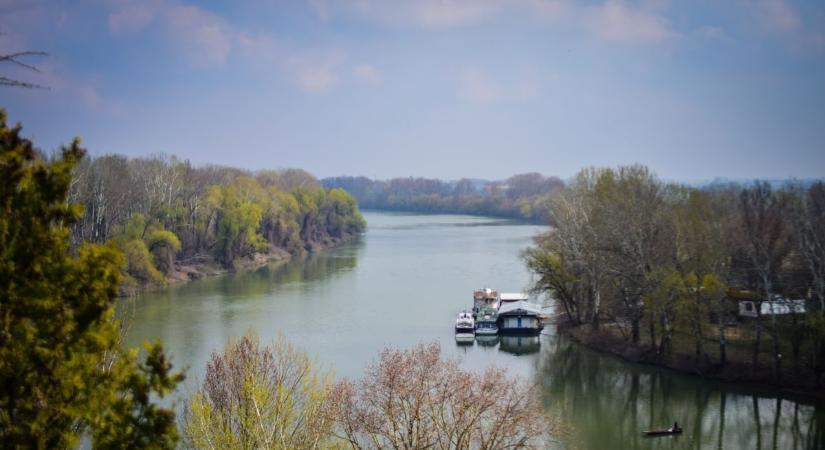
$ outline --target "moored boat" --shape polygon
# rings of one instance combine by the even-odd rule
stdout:
[[[682,428],[678,426],[678,423],[674,422],[673,426],[666,429],[656,430],[646,430],[642,432],[644,436],[648,437],[665,436],[681,434],[682,432]]]
[[[464,311],[459,313],[456,319],[455,326],[455,331],[457,335],[462,334],[468,334],[473,337],[475,330],[475,321],[471,313]]]
[[[497,308],[498,304],[498,293],[496,290],[489,288],[484,288],[473,291],[473,315],[477,316],[480,310],[484,308]]]
[[[498,311],[498,325],[500,333],[509,334],[517,334],[538,335],[543,327],[543,325],[539,317],[541,310],[539,306],[523,300],[511,301],[513,302],[502,303]]]
[[[497,322],[498,318],[497,310],[491,307],[483,307],[477,312],[475,322],[475,333],[478,335],[497,335],[499,330]]]

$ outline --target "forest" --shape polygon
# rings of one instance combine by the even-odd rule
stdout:
[[[363,231],[366,225],[353,198],[342,189],[322,187],[316,178],[301,169],[251,172],[231,167],[212,166],[196,167],[171,155],[130,159],[119,154],[84,158],[74,167],[68,202],[83,206],[84,214],[71,230],[72,245],[76,247],[85,242],[110,244],[118,248],[126,257],[122,291],[129,293],[144,287],[165,285],[169,277],[183,279],[199,277],[204,270],[231,270],[237,267],[331,246]]]
[[[558,177],[546,177],[538,173],[526,173],[513,176],[503,181],[488,181],[463,178],[458,181],[451,182],[427,178],[396,178],[385,181],[381,180],[374,180],[364,177],[344,177],[324,178],[321,183],[328,188],[342,188],[353,195],[361,207],[368,209],[433,213],[447,213],[481,215],[519,219],[544,224],[549,218],[546,200],[565,185]]]
[[[825,369],[825,183],[789,182],[777,189],[765,182],[713,185],[699,188],[663,182],[644,166],[635,165],[613,169],[584,169],[549,204],[554,228],[536,238],[535,244],[523,254],[535,277],[534,291],[548,293],[559,304],[564,324],[577,336],[597,347],[611,348],[631,358],[724,377],[805,386],[822,386]]]
[[[262,344],[252,332],[212,355],[202,384],[187,397],[182,417],[169,405],[160,404],[184,381],[184,374],[174,369],[160,341],[144,344],[144,353],[122,347],[123,326],[114,313],[118,288],[123,277],[142,276],[141,270],[169,271],[178,256],[203,252],[226,266],[251,253],[279,248],[298,252],[341,239],[365,228],[353,199],[339,189],[323,190],[306,172],[294,171],[249,173],[228,168],[194,168],[173,158],[127,159],[115,156],[87,159],[77,139],[49,159],[21,134],[21,125],[7,127],[5,112],[0,110],[0,198],[0,378],[0,443],[9,448],[178,448],[262,448],[285,449],[349,448],[357,449],[402,448],[543,448],[554,423],[540,409],[534,386],[497,368],[474,374],[443,356],[437,342],[405,350],[386,347],[360,380],[334,380],[331,372],[284,337],[271,344]],[[495,396],[487,394],[503,382],[506,387]],[[378,405],[374,398],[392,399]]]

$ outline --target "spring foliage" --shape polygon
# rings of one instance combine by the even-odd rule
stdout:
[[[229,343],[221,354],[215,353],[208,363],[204,383],[188,400],[183,427],[189,446],[199,449],[276,449],[291,450],[329,448],[333,423],[331,395],[332,391],[332,373],[320,371],[306,353],[295,347],[282,337],[270,346],[262,346],[256,336],[249,334],[240,339]]]
[[[0,112],[0,224],[0,408],[0,442],[6,447],[66,448],[76,446],[81,436],[87,434],[97,447],[139,448],[144,447],[173,448],[177,438],[173,411],[153,404],[152,399],[169,393],[183,377],[171,372],[171,366],[159,344],[148,346],[146,359],[139,360],[135,351],[126,351],[119,346],[120,326],[111,318],[124,258],[114,247],[88,244],[80,246],[74,255],[70,250],[68,229],[82,217],[82,207],[66,202],[73,169],[85,154],[77,140],[63,150],[60,156],[50,163],[43,159],[30,141],[20,136],[21,126],[7,127],[5,112]]]
[[[252,173],[228,167],[194,167],[173,157],[158,157],[131,159],[115,155],[107,155],[82,162],[75,168],[70,197],[85,206],[85,214],[72,228],[73,243],[113,241],[131,256],[125,273],[138,284],[162,284],[177,262],[194,263],[214,261],[230,269],[240,259],[278,249],[295,254],[336,243],[364,230],[365,223],[353,198],[343,190],[321,188],[317,180],[306,172],[293,169]],[[154,271],[148,266],[140,242],[147,248]]]

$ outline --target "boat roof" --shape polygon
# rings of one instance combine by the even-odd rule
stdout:
[[[534,315],[540,314],[541,310],[540,306],[526,301],[515,301],[517,302],[508,303],[501,305],[498,312],[499,316],[507,314],[515,314],[524,313]]]
[[[477,314],[477,321],[494,321],[497,319],[498,311],[494,308],[488,307],[484,307],[479,310]],[[489,316],[489,319],[486,317]]]
[[[499,293],[497,291],[489,288],[485,288],[474,291],[474,299],[488,299],[486,298],[495,299]]]
[[[528,294],[524,293],[501,293],[500,298],[501,301],[515,301],[528,300],[529,298]]]

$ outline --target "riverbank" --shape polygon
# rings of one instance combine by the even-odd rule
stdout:
[[[257,252],[250,255],[234,259],[232,268],[223,266],[209,255],[198,255],[182,260],[174,262],[173,269],[165,277],[166,284],[161,285],[154,283],[121,283],[119,297],[133,297],[143,293],[165,289],[171,286],[183,284],[192,281],[232,273],[256,270],[274,262],[285,263],[295,256],[318,252],[330,249],[351,241],[357,238],[358,234],[337,238],[329,237],[320,241],[308,243],[307,248],[296,254],[291,253],[280,247],[271,247],[268,252]]]
[[[745,383],[756,389],[798,396],[814,396],[818,401],[825,400],[825,390],[816,386],[813,377],[803,375],[804,370],[786,366],[782,373],[782,382],[776,382],[770,364],[762,362],[757,369],[753,368],[747,352],[739,352],[733,346],[728,352],[728,360],[724,367],[718,364],[718,359],[698,360],[692,352],[680,350],[675,344],[672,355],[666,357],[659,354],[643,341],[638,344],[633,344],[623,337],[614,324],[603,323],[598,330],[593,330],[590,325],[571,326],[564,324],[558,325],[558,332],[571,338],[579,344],[593,350],[614,355],[628,362],[658,366],[699,377],[729,383]]]

